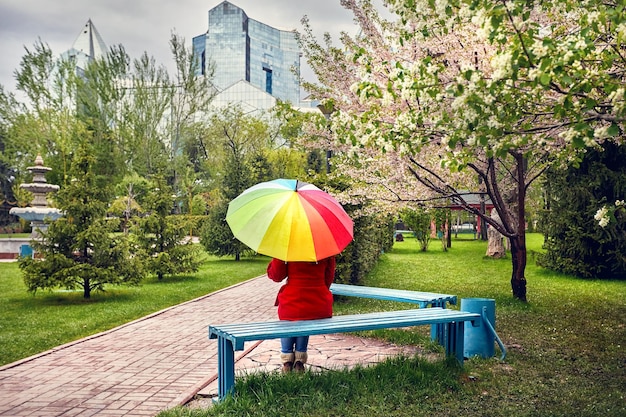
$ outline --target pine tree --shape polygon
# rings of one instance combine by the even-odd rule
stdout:
[[[72,180],[57,193],[57,206],[65,213],[63,217],[49,224],[49,228],[43,234],[42,241],[33,241],[33,247],[38,255],[35,259],[23,258],[19,262],[24,274],[24,280],[29,292],[35,292],[39,289],[51,289],[61,287],[68,289],[82,288],[84,298],[90,298],[93,289],[103,291],[106,284],[138,284],[144,274],[141,259],[130,255],[130,246],[125,236],[114,233],[119,230],[119,220],[111,220],[106,218],[107,199],[108,191],[102,180],[94,171],[95,159],[91,156],[87,147],[83,146],[76,151],[70,174]]]
[[[144,201],[144,210],[148,213],[139,219],[137,226],[134,230],[143,251],[147,254],[146,265],[148,271],[157,275],[158,279],[162,280],[164,276],[184,272],[194,272],[198,270],[199,260],[196,247],[189,240],[185,240],[188,228],[186,225],[183,216],[172,216],[173,202],[173,190],[162,177],[157,177],[155,181],[155,187],[149,191]]]

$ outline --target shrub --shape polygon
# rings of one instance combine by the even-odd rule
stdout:
[[[603,226],[597,222],[594,216],[603,205],[626,199],[626,145],[619,146],[613,143],[604,143],[604,150],[589,150],[578,168],[572,167],[564,171],[552,170],[548,172],[546,184],[548,209],[546,213],[546,254],[537,258],[538,264],[551,269],[585,278],[626,278],[626,221],[615,221]]]
[[[372,214],[365,216],[354,219],[354,240],[337,258],[336,282],[355,284],[359,283],[376,264],[381,254],[390,249],[393,244],[394,217],[388,214]]]

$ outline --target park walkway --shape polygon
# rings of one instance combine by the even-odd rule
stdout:
[[[155,416],[162,410],[185,404],[192,406],[206,404],[206,400],[198,399],[215,395],[217,391],[217,341],[208,339],[208,325],[229,322],[263,321],[276,319],[275,297],[279,286],[264,275],[153,314],[102,333],[60,346],[29,358],[0,367],[0,416],[23,417],[80,416],[111,416],[120,417]],[[312,370],[378,362],[388,356],[412,352],[384,343],[343,334],[311,337],[309,354]],[[279,370],[279,342],[270,340],[246,345],[246,351],[239,353],[236,369],[239,374],[261,370]]]

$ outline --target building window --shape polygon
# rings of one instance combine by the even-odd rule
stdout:
[[[263,69],[265,72],[265,90],[268,94],[272,95],[272,70],[266,66],[264,64]]]

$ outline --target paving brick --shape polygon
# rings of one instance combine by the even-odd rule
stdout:
[[[263,321],[276,319],[275,295],[281,286],[262,276],[164,310],[108,331],[64,345],[22,361],[0,367],[0,416],[23,417],[79,416],[84,417],[95,415],[126,417],[154,416],[163,410],[190,400],[195,394],[211,396],[216,392],[217,354],[216,341],[208,339],[208,324],[241,321]],[[322,369],[372,363],[388,356],[408,352],[395,346],[348,335],[311,336],[309,357],[311,369]],[[262,371],[276,371],[280,368],[279,341],[265,341],[245,347],[256,346],[244,356],[240,353],[236,368],[238,373]]]

